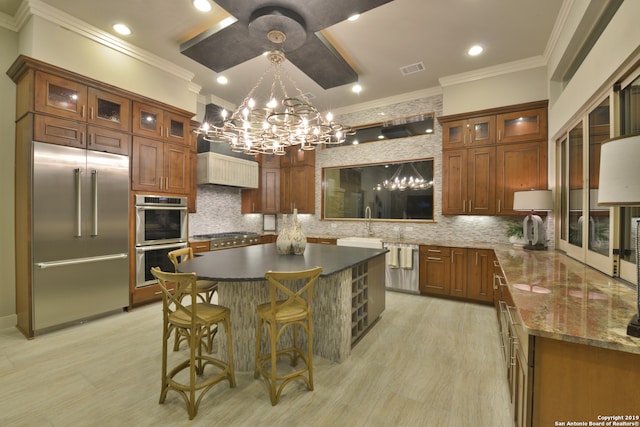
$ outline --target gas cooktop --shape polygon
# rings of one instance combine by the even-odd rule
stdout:
[[[204,240],[222,238],[233,238],[242,237],[257,236],[257,233],[245,231],[237,231],[233,232],[211,233],[193,235],[192,238],[200,240]]]

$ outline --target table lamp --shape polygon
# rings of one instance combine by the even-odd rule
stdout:
[[[524,249],[535,250],[543,250],[547,248],[546,243],[546,235],[544,225],[541,217],[535,214],[536,211],[551,211],[553,208],[552,190],[529,190],[527,191],[518,191],[514,192],[514,196],[513,209],[519,211],[528,211],[529,213],[523,221],[523,235],[528,244],[524,245]]]
[[[640,158],[640,133],[611,139],[601,146],[598,205],[603,206],[640,206],[640,168],[637,163]],[[637,291],[637,311],[630,321],[627,328],[627,335],[640,337],[640,292]],[[640,221],[636,221],[635,240],[635,258],[637,274],[636,288],[640,288]]]

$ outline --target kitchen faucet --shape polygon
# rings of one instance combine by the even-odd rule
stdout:
[[[371,210],[369,206],[366,206],[365,209],[365,219],[367,220],[367,224],[366,226],[368,235],[372,237],[373,233],[371,229]]]

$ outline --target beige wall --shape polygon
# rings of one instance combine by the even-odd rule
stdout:
[[[15,110],[15,85],[5,73],[15,59],[18,50],[17,33],[0,27],[0,93],[2,97],[0,104],[0,192],[2,199],[0,206],[0,270],[2,274],[0,281],[0,328],[11,326],[16,324],[15,309],[15,260],[13,255],[14,250],[14,162],[15,128],[14,124]]]
[[[537,67],[531,69],[514,71],[507,73],[457,84],[443,86],[443,115],[462,113],[548,99],[546,67]]]

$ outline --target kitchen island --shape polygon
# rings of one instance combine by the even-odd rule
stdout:
[[[309,269],[318,266],[322,267],[323,271],[314,288],[312,305],[313,321],[313,340],[314,354],[336,362],[342,362],[349,356],[352,346],[373,324],[385,308],[385,289],[384,274],[386,249],[373,249],[331,246],[319,244],[308,244],[303,255],[278,255],[275,244],[265,244],[201,253],[178,267],[180,272],[195,272],[200,278],[218,281],[218,303],[230,308],[234,363],[237,371],[253,371],[255,352],[256,305],[269,301],[269,286],[263,275],[268,271],[288,271]],[[226,340],[222,336],[219,340],[219,354],[226,354]]]

